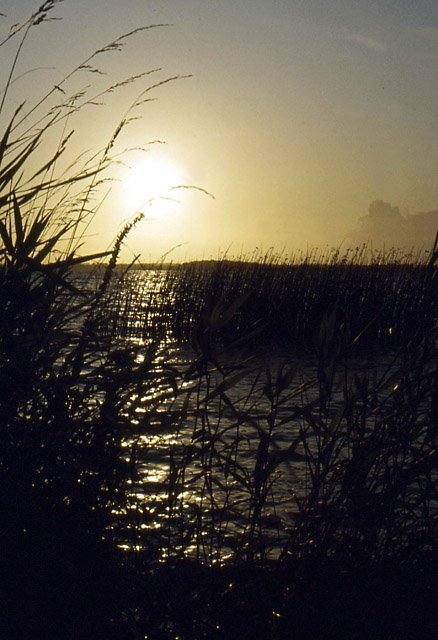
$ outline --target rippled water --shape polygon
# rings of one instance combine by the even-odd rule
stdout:
[[[175,555],[195,556],[209,562],[220,562],[232,555],[244,556],[250,546],[266,556],[278,554],[297,515],[300,499],[307,494],[312,482],[309,456],[318,455],[324,436],[318,437],[317,420],[330,418],[334,428],[344,429],[345,388],[354,377],[364,375],[371,381],[385,375],[389,377],[396,364],[385,360],[349,362],[348,374],[342,366],[334,374],[334,383],[329,408],[321,406],[322,398],[315,362],[303,351],[260,348],[250,352],[216,350],[217,361],[210,361],[200,374],[193,365],[199,356],[191,345],[177,343],[166,323],[166,314],[173,301],[162,293],[167,275],[164,270],[132,273],[127,281],[116,286],[107,315],[108,325],[101,330],[115,331],[135,346],[137,362],[141,362],[151,340],[161,340],[156,365],[173,366],[178,375],[178,392],[170,391],[166,384],[150,389],[150,395],[130,398],[136,414],[132,421],[132,433],[127,435],[123,443],[127,459],[135,458],[138,475],[127,487],[129,503],[125,513],[114,513],[116,520],[123,521],[118,546],[129,549],[149,547],[153,540],[163,557]],[[287,381],[280,393],[274,383],[286,373]],[[88,277],[87,286],[96,286],[96,280]],[[338,456],[348,455],[348,448]],[[316,421],[309,431],[310,420]]]
[[[170,410],[176,413],[175,428],[163,433],[157,420],[157,433],[152,429],[126,442],[127,447],[135,446],[140,449],[139,478],[130,491],[134,506],[152,517],[148,525],[143,524],[144,531],[178,528],[185,519],[180,545],[185,545],[185,553],[220,559],[237,552],[244,553],[246,538],[258,535],[266,553],[277,553],[286,539],[288,530],[297,515],[297,500],[306,495],[311,484],[308,461],[302,443],[289,453],[290,447],[308,425],[296,412],[296,407],[311,407],[317,418],[319,410],[319,388],[315,379],[315,371],[310,362],[289,355],[286,362],[295,372],[288,386],[274,404],[269,396],[267,378],[274,373],[286,357],[262,355],[247,364],[244,373],[240,370],[235,383],[226,390],[229,405],[217,391],[223,383],[222,373],[212,370],[208,383],[204,380],[192,386],[188,383],[180,396],[163,404],[162,411]],[[185,537],[195,525],[211,536],[206,548],[198,541],[188,545]],[[338,392],[332,400],[330,412],[335,420],[343,406],[342,382],[338,381]],[[257,519],[258,533],[253,532],[251,522],[259,499],[261,512]],[[187,348],[176,349],[176,361],[187,362]],[[312,433],[306,440],[314,454],[320,444]],[[179,423],[178,408],[188,400],[183,418]],[[257,474],[262,485],[257,496]]]

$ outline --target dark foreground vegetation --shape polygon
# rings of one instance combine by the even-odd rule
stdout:
[[[218,263],[212,270],[189,267],[168,274],[157,322],[155,302],[143,295],[144,321],[121,329],[121,318],[136,316],[138,299],[127,275],[123,287],[111,284],[119,251],[131,223],[117,237],[96,287],[80,284],[74,267],[100,257],[79,255],[79,237],[93,209],[92,195],[109,163],[114,140],[68,177],[56,170],[66,145],[62,137],[57,152],[41,161],[39,172],[26,170],[44,136],[81,108],[82,95],[66,95],[65,102],[48,110],[45,121],[31,108],[7,118],[0,137],[0,389],[1,639],[195,639],[435,638],[436,562],[438,388],[436,307],[437,247],[419,264],[357,265],[359,258],[291,265]],[[271,346],[276,341],[305,355],[313,375],[303,379],[294,357],[274,358],[242,393],[238,384],[249,374],[246,359],[261,342]],[[13,36],[20,37],[43,21],[56,3],[48,1]],[[189,358],[176,358],[168,333],[193,342]],[[357,367],[355,357],[373,353],[366,367]],[[121,47],[121,38],[100,53]],[[386,353],[381,366],[374,355]]]

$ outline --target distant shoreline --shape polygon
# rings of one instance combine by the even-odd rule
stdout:
[[[310,268],[359,268],[380,267],[385,268],[392,267],[405,268],[418,266],[420,263],[426,266],[428,262],[429,254],[426,254],[411,261],[399,261],[396,259],[387,261],[381,260],[362,262],[340,262],[332,263],[327,261],[309,260],[305,260],[293,262],[266,262],[254,260],[233,260],[223,259],[197,260],[178,262],[119,263],[114,268],[115,273],[126,271],[164,270],[162,271],[175,270],[183,268],[196,268],[205,269],[214,268],[221,264],[228,267],[238,267],[242,265],[249,266],[249,265],[267,268],[292,268],[292,269],[305,267]],[[72,267],[74,271],[78,271],[87,272],[104,270],[108,267],[108,263],[84,263]]]

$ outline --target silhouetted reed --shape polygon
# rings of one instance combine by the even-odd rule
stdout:
[[[256,343],[300,346],[305,349],[312,349],[326,311],[335,308],[357,349],[362,351],[395,349],[408,341],[422,325],[426,336],[433,325],[437,312],[435,290],[429,284],[428,251],[415,257],[394,253],[370,255],[364,247],[354,253],[347,251],[342,255],[336,250],[324,256],[311,255],[280,263],[265,256],[254,262],[245,260],[191,263],[172,267],[155,273],[155,286],[151,286],[152,280],[139,270],[126,274],[119,295],[126,301],[122,308],[113,307],[114,318],[120,317],[119,323],[133,337],[145,334],[155,326],[158,307],[161,326],[166,328],[168,339],[189,342],[196,331],[203,334],[214,333],[215,339],[229,346],[243,338],[248,343],[253,335]],[[135,304],[128,304],[129,295],[135,296]],[[140,289],[146,286],[143,296]]]
[[[96,211],[93,196],[110,165],[114,144],[129,119],[129,111],[100,153],[72,166],[70,175],[58,174],[58,162],[68,147],[69,136],[62,134],[57,151],[30,173],[26,168],[53,127],[96,99],[75,91],[60,106],[49,102],[78,71],[96,73],[96,57],[119,49],[135,31],[98,50],[25,113],[22,106],[4,124],[0,145],[0,409],[2,436],[0,459],[1,567],[5,590],[1,635],[6,638],[264,638],[305,638],[434,637],[432,574],[436,541],[437,494],[436,443],[438,416],[436,244],[427,259],[412,262],[395,253],[366,257],[365,251],[307,255],[285,263],[271,254],[256,260],[187,265],[150,274],[115,269],[120,249],[137,216],[117,236],[111,250],[95,255],[80,255],[81,234]],[[5,41],[19,36],[18,56],[29,31],[43,22],[58,3],[48,0]],[[106,259],[97,275],[78,270],[79,265]],[[3,114],[15,67],[14,61],[0,107]],[[142,74],[110,86],[108,93],[146,76]],[[378,600],[386,595],[390,602],[385,609]],[[132,108],[142,103],[145,88]]]
[[[138,219],[136,215],[117,236],[111,249],[91,256],[80,253],[83,233],[100,206],[95,197],[112,164],[116,141],[151,85],[144,87],[102,150],[75,159],[65,174],[63,167],[71,135],[62,128],[84,108],[129,83],[144,79],[148,72],[116,83],[95,96],[71,86],[80,73],[98,74],[97,59],[110,52],[121,50],[127,39],[145,28],[126,34],[91,55],[33,104],[21,105],[10,116],[6,99],[11,89],[16,62],[30,31],[51,19],[57,0],[46,0],[26,22],[13,26],[9,35],[0,45],[18,38],[17,50],[2,97],[0,115],[5,121],[0,138],[0,303],[2,307],[0,338],[0,414],[2,441],[0,460],[0,492],[2,563],[2,584],[6,589],[1,627],[2,637],[38,638],[119,637],[115,618],[120,618],[123,598],[119,561],[114,552],[114,511],[121,512],[126,504],[125,481],[137,473],[122,445],[134,411],[127,408],[136,392],[140,398],[158,385],[174,388],[172,373],[156,362],[157,345],[152,344],[139,360],[136,350],[109,331],[102,337],[104,302],[123,240]],[[79,282],[72,271],[76,266],[104,258],[110,260],[96,288]],[[49,149],[58,130],[60,138],[53,154]]]

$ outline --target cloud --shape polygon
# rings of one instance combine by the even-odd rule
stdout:
[[[372,50],[377,51],[382,51],[386,48],[384,43],[380,41],[374,39],[370,37],[359,34],[351,34],[348,36],[348,40]]]

